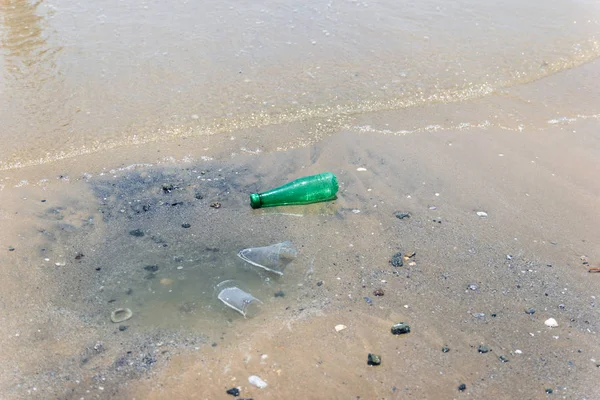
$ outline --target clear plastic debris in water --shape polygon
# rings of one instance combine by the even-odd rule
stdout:
[[[259,311],[254,307],[249,307],[255,303],[262,303],[261,301],[253,296],[249,293],[239,288],[241,284],[233,280],[228,280],[220,283],[216,286],[217,296],[218,299],[227,306],[241,313],[245,318],[254,316]]]
[[[238,254],[239,257],[250,264],[261,268],[279,275],[283,275],[285,267],[297,257],[297,250],[290,241],[285,241],[283,242],[264,247],[249,248],[241,250]]]

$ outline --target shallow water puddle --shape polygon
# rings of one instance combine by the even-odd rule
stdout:
[[[310,235],[303,226],[303,208],[294,208],[296,215],[268,210],[252,210],[248,204],[248,194],[258,189],[255,182],[260,178],[240,168],[202,165],[204,169],[158,168],[143,167],[91,178],[86,182],[74,182],[54,191],[55,197],[31,187],[31,198],[48,195],[48,202],[22,204],[32,215],[27,242],[17,246],[18,255],[23,257],[23,269],[38,264],[44,287],[42,299],[31,299],[32,304],[46,303],[53,328],[41,324],[39,332],[52,331],[31,346],[31,357],[41,352],[40,346],[62,352],[62,356],[49,358],[33,370],[22,370],[15,377],[20,383],[13,383],[15,390],[29,387],[29,392],[46,382],[58,396],[73,385],[79,391],[87,387],[81,383],[111,387],[117,391],[123,380],[136,378],[181,349],[197,350],[203,345],[226,345],[240,332],[259,329],[261,322],[276,319],[296,304],[298,298],[314,297],[315,283],[308,285],[317,249],[303,248]],[[242,261],[236,254],[244,248],[270,245],[289,239],[299,248],[298,257],[286,268],[283,277]],[[246,318],[217,299],[217,285],[225,280],[236,280],[241,288],[260,300],[257,314],[252,318]],[[311,207],[307,218],[319,219],[332,217],[332,205]],[[31,310],[31,321],[40,321],[38,308]],[[66,375],[64,387],[56,381],[56,373]],[[322,304],[317,297],[310,304],[318,309]],[[45,378],[28,379],[41,373]],[[60,341],[69,341],[67,349]]]

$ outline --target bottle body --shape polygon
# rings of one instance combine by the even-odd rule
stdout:
[[[253,209],[265,207],[288,205],[299,205],[332,200],[336,199],[336,194],[338,190],[338,184],[336,176],[333,173],[327,172],[321,174],[303,177],[271,190],[261,193],[255,193],[250,195],[251,205]]]

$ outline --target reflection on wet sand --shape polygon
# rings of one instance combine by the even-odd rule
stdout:
[[[46,19],[52,13],[45,8],[42,1],[32,2],[24,0],[9,0],[0,3],[0,61],[4,71],[0,76],[0,85],[3,89],[3,94],[0,98],[0,117],[2,121],[4,137],[20,138],[34,131],[36,137],[42,136],[50,130],[62,128],[69,124],[69,114],[61,111],[60,103],[67,97],[64,91],[62,75],[56,64],[56,56],[62,49],[49,43],[49,37],[52,33]],[[25,120],[26,126],[22,126]]]

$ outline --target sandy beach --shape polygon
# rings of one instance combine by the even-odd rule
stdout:
[[[326,74],[339,68],[319,46],[323,37],[300,46],[310,60],[322,60],[323,70],[296,65],[293,51],[268,48],[271,38],[253,44],[254,62],[240,74],[234,57],[204,61],[206,77],[219,77],[221,63],[231,66],[232,76],[214,83],[201,102],[182,83],[188,63],[175,63],[182,75],[152,72],[156,78],[134,119],[137,94],[112,109],[106,97],[115,83],[86,83],[86,88],[107,89],[89,96],[89,119],[78,112],[45,110],[12,115],[29,92],[10,88],[15,83],[4,74],[0,87],[10,95],[0,116],[7,121],[0,158],[0,350],[0,399],[465,399],[599,399],[600,362],[598,302],[600,281],[600,254],[600,66],[589,39],[568,58],[538,49],[524,61],[515,56],[527,43],[512,43],[494,62],[502,71],[487,79],[488,64],[479,71],[476,40],[463,66],[473,81],[462,86],[462,74],[433,72],[440,64],[406,64],[397,80],[382,81],[394,73],[396,40],[381,45],[373,31],[392,38],[396,25],[376,13],[380,31],[357,22],[362,9],[345,9],[345,15],[318,7],[298,10],[271,6],[236,14],[241,24],[269,14],[275,26],[288,26],[288,15],[302,14],[305,21],[331,20],[332,26],[320,24],[315,32],[339,34],[333,54],[345,54],[346,71],[356,71],[358,81]],[[340,188],[335,202],[252,210],[248,194],[270,189],[297,178],[327,171],[336,173]],[[242,249],[287,241],[295,245],[299,254],[280,277],[243,262],[236,254]],[[234,278],[262,302],[256,315],[248,319],[217,301],[215,285]],[[356,22],[371,44],[372,56],[394,61],[374,66],[370,77],[364,78],[365,64],[352,64],[356,53],[344,53],[355,29],[342,30],[342,21]],[[414,55],[443,54],[444,43],[426,30],[436,2],[427,2],[406,37],[430,35],[436,51],[420,48]],[[15,14],[3,5],[4,24],[16,41],[23,23],[45,25],[33,17],[47,12],[25,7]],[[49,99],[54,87],[79,87],[76,64],[59,78],[38,91]],[[182,89],[170,102],[152,92],[167,87]],[[130,308],[132,318],[112,323],[111,311]],[[571,29],[565,37],[584,37],[591,24]],[[390,328],[400,322],[408,324],[411,332],[394,336]],[[268,59],[273,72],[272,81],[256,66]],[[48,24],[66,17],[59,8],[47,14]],[[539,27],[556,17],[552,9],[538,19]],[[556,41],[557,52],[570,50],[566,38]],[[258,375],[268,385],[260,389],[248,381]],[[242,74],[249,88],[241,90],[233,77]],[[368,354],[380,355],[381,365],[368,365]],[[53,38],[36,33],[45,46],[50,48]],[[435,92],[452,78],[460,84]],[[370,46],[354,44],[357,57]],[[292,95],[305,83],[306,97]],[[123,86],[130,72],[115,75]],[[296,29],[311,32],[309,25],[295,24]],[[15,60],[2,52],[7,67]],[[142,43],[136,60],[146,57]],[[505,18],[516,25],[521,15]],[[65,114],[73,118],[60,129]],[[226,392],[237,387],[239,398]],[[543,37],[534,26],[532,38]],[[69,101],[84,96],[74,91]]]

